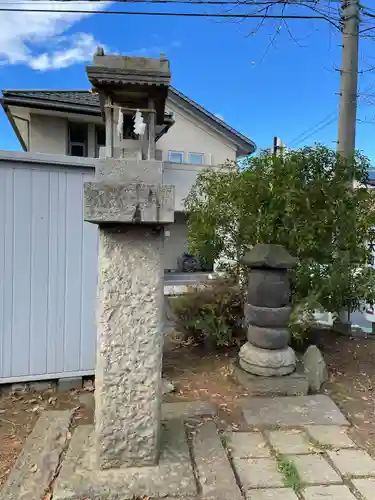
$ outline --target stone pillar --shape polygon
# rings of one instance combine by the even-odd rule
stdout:
[[[245,307],[245,320],[248,327],[248,342],[241,347],[239,354],[239,364],[246,371],[254,375],[269,376],[280,376],[292,373],[296,367],[296,358],[293,349],[288,346],[289,336],[288,326],[291,312],[290,299],[290,288],[287,270],[295,266],[296,261],[281,245],[259,244],[246,254],[243,263],[250,268],[248,283],[247,303]]]
[[[161,162],[108,160],[98,161],[97,182],[85,183],[85,220],[99,225],[100,233],[99,266],[99,293],[97,315],[97,354],[95,404],[96,409],[94,438],[97,463],[100,469],[154,465],[158,462],[160,421],[164,294],[162,255],[163,237],[163,225],[174,222],[174,191],[172,186],[160,185],[162,166]]]
[[[105,126],[106,138],[105,136],[106,144],[106,158],[113,158],[113,110],[112,106],[113,102],[110,96],[106,96],[105,101],[106,105],[105,110]]]
[[[148,159],[151,160],[155,159],[155,153],[156,145],[155,141],[156,133],[156,117],[154,100],[150,98],[148,102],[148,106],[151,111],[149,114],[148,127]]]
[[[100,229],[99,263],[100,261],[96,381],[95,393],[96,401],[95,428],[96,447],[100,468],[111,468],[130,466],[153,465],[158,461],[161,393],[161,385],[163,301],[162,230],[136,226],[126,228]]]

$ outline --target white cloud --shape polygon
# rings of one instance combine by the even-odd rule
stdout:
[[[224,121],[224,119],[223,115],[219,114],[220,113],[215,113],[214,116],[219,119],[223,121]]]
[[[49,1],[40,4],[36,2],[25,4],[13,4],[13,8],[27,9],[38,8],[52,10],[56,12],[0,12],[0,67],[9,64],[21,64],[26,65],[37,71],[44,71],[65,68],[77,63],[84,63],[90,61],[97,46],[103,44],[96,40],[93,34],[84,32],[78,32],[67,35],[64,33],[80,20],[92,14],[69,13],[57,12],[58,10],[88,10],[92,12],[105,9],[110,5],[112,1],[100,2],[88,2],[82,3],[71,1],[65,3]],[[164,46],[155,45],[131,51],[128,55],[147,57],[159,57],[160,53],[168,53]],[[181,47],[181,42],[177,40],[169,44],[169,49]],[[5,7],[12,4],[13,0],[2,0],[1,7]]]
[[[98,43],[95,39],[92,34],[84,33],[76,33],[71,37],[70,44],[67,48],[58,51],[58,49],[51,53],[45,52],[32,58],[27,62],[32,69],[43,71],[51,69],[56,69],[65,68],[77,63],[82,63],[90,60],[98,45]]]
[[[31,13],[25,12],[1,12],[0,19],[0,65],[9,64],[24,64],[41,71],[67,67],[73,64],[88,61],[91,57],[97,45],[101,44],[89,33],[76,33],[69,36],[61,36],[68,28],[81,19],[91,14],[71,14],[56,12]],[[93,11],[105,9],[111,2],[96,3],[87,1],[83,9]],[[57,11],[66,8],[63,4],[50,1],[47,6],[44,2],[41,7]],[[82,9],[82,3],[69,2],[69,10]],[[19,5],[23,9],[36,8],[38,2],[34,2],[33,5],[27,4]],[[12,3],[12,0],[2,0],[2,7]]]

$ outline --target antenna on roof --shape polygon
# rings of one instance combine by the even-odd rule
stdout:
[[[104,48],[102,46],[98,46],[96,50],[96,51],[95,55],[98,56],[104,56]]]

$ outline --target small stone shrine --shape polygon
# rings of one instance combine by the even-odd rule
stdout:
[[[80,427],[74,434],[54,488],[54,500],[106,499],[177,496],[181,491],[187,495],[196,491],[183,428],[175,431],[161,424],[163,322],[164,298],[163,267],[163,226],[174,222],[174,187],[162,184],[163,163],[155,160],[155,127],[164,121],[165,102],[170,81],[169,63],[163,56],[159,59],[137,58],[97,54],[88,70],[88,76],[102,103],[107,132],[105,157],[97,161],[95,181],[84,184],[85,220],[99,226],[99,273],[97,319],[97,351],[95,399],[95,427]],[[141,111],[146,118],[146,123],[134,123],[137,133],[129,141],[134,143],[130,149],[140,154],[123,155],[127,142],[116,146],[115,128],[119,129],[120,137],[129,117],[138,119]]]
[[[239,365],[251,378],[246,378],[241,370],[237,369],[237,375],[241,383],[251,390],[255,388],[255,393],[283,393],[287,394],[298,393],[305,393],[307,389],[306,376],[294,374],[297,363],[295,354],[292,348],[288,346],[290,334],[288,327],[291,313],[290,296],[290,285],[287,271],[295,266],[296,260],[281,245],[263,244],[258,244],[244,256],[243,263],[250,268],[248,279],[247,302],[244,307],[245,323],[247,327],[247,341],[241,348],[239,354]],[[291,380],[284,376],[293,374]],[[292,381],[290,388],[288,380]]]

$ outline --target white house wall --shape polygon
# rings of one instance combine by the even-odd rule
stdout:
[[[17,128],[18,132],[27,148],[29,149],[30,145],[30,114],[26,108],[13,106],[11,111],[12,117]]]
[[[236,148],[222,135],[210,128],[207,124],[173,104],[167,101],[167,110],[173,112],[175,122],[168,132],[157,141],[156,148],[162,151],[162,161],[168,161],[168,151],[183,151],[185,156],[184,163],[188,163],[188,153],[203,153],[206,165],[221,165],[227,160],[236,160]],[[67,154],[68,119],[89,123],[88,134],[88,157],[95,157],[95,123],[100,123],[100,119],[86,115],[77,115],[73,117],[64,117],[62,113],[58,115],[39,114],[31,113],[30,135],[31,137],[29,151],[38,153],[59,154]]]
[[[56,116],[52,116],[35,114],[31,114],[30,137],[30,152],[53,154],[61,154],[65,155],[67,152],[67,119]]]
[[[190,190],[196,181],[198,173],[207,167],[193,165],[166,163],[165,162],[163,172],[163,183],[166,184],[175,186],[175,211],[184,211],[184,201]]]
[[[185,112],[175,105],[167,101],[167,110],[173,112],[175,122],[168,132],[157,141],[157,149],[162,150],[162,159],[168,162],[168,151],[183,151],[185,154],[185,162],[188,162],[188,152],[204,153],[206,164],[216,165],[223,164],[227,159],[232,160],[236,160],[236,152],[235,148],[229,141],[207,126],[204,122],[200,121],[195,117]]]
[[[0,382],[23,381],[79,374],[92,373],[95,362],[95,305],[97,274],[97,227],[83,222],[83,182],[93,176],[90,169],[65,168],[0,161],[0,276]]]

